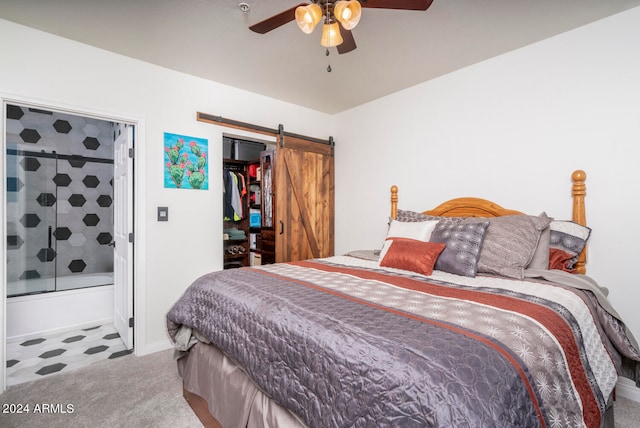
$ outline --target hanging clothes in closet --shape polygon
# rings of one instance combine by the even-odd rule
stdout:
[[[226,167],[225,166],[223,175],[224,185],[224,220],[229,220],[238,221],[243,219],[246,215],[245,210],[241,199],[248,193],[244,174]]]

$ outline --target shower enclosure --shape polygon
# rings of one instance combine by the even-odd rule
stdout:
[[[7,197],[6,203],[7,229],[7,297],[12,297],[113,284],[113,123],[95,119],[10,105],[7,109],[6,131],[7,141],[6,153]]]

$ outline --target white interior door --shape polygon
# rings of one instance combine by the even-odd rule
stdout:
[[[121,125],[120,132],[114,143],[114,178],[113,182],[114,196],[114,325],[128,349],[133,349],[133,239],[129,238],[133,236],[133,206],[132,202],[133,190],[133,159],[131,155],[133,151],[134,127],[130,125]]]

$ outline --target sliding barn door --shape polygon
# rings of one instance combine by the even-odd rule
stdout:
[[[332,146],[295,137],[283,136],[284,144],[277,147],[276,190],[276,204],[277,216],[274,226],[276,241],[276,262],[293,261],[332,256],[334,252],[334,162]]]

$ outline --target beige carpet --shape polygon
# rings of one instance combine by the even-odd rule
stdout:
[[[168,350],[141,357],[130,355],[110,360],[97,362],[88,367],[9,387],[0,397],[0,404],[29,404],[32,411],[28,414],[0,414],[0,427],[6,428],[79,427],[158,427],[185,428],[202,426],[182,397],[181,379],[178,374],[172,351]],[[66,409],[68,404],[73,407],[73,413],[34,413],[35,405],[44,408],[43,404]]]
[[[140,427],[169,428],[201,427],[200,423],[182,397],[181,380],[177,373],[176,365],[172,358],[172,351],[168,350],[141,357],[132,355],[95,363],[91,366],[30,382],[9,387],[7,391],[0,395],[0,404],[30,404],[31,412],[27,414],[7,414],[0,412],[0,428],[33,428],[117,427],[136,428]],[[616,428],[640,428],[640,403],[619,397],[615,404]],[[71,404],[74,413],[33,413],[36,404],[42,409],[46,404],[50,408],[65,409]]]

